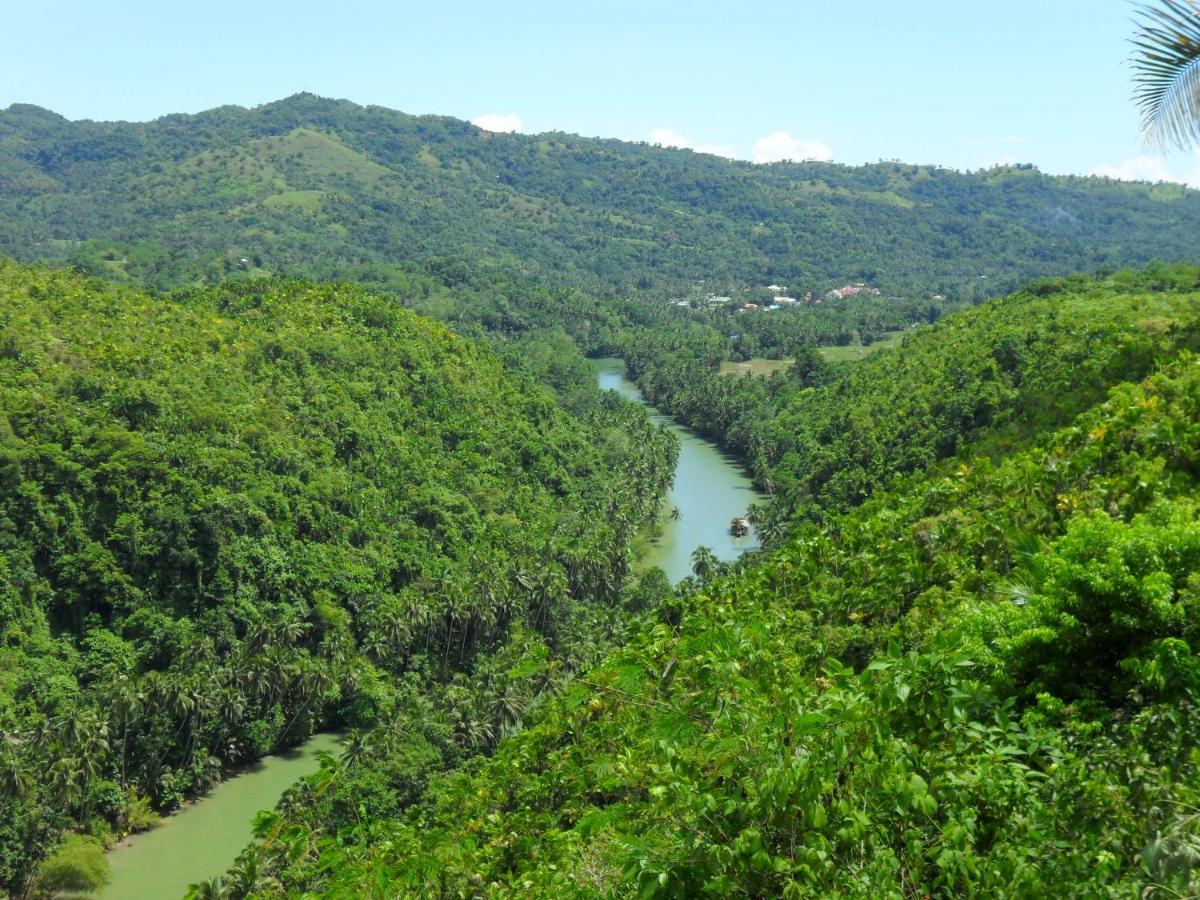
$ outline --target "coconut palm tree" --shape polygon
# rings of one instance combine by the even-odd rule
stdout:
[[[222,879],[219,875],[209,880],[191,884],[188,888],[187,900],[220,900],[227,895],[223,887]]]
[[[126,786],[127,776],[126,770],[128,737],[131,718],[139,714],[145,698],[143,693],[133,679],[114,664],[106,668],[105,678],[108,688],[110,705],[120,724],[120,785],[123,790]]]
[[[1195,0],[1160,0],[1160,5],[1142,7],[1138,33],[1134,38],[1135,100],[1143,112],[1143,125],[1148,141],[1161,148],[1173,145],[1183,148],[1200,143],[1200,3]]]
[[[17,751],[20,746],[20,738],[0,732],[0,798],[7,800],[23,799],[32,792],[34,785],[34,777]]]
[[[719,567],[719,561],[711,549],[706,546],[698,546],[691,555],[692,569],[697,579],[702,583],[706,583],[714,577]]]

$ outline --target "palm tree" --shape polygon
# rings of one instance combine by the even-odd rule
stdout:
[[[231,896],[237,898],[243,898],[262,890],[271,890],[278,887],[278,881],[266,872],[261,863],[258,849],[252,846],[243,852],[228,873],[229,881],[222,886],[222,896]]]
[[[120,769],[120,785],[124,790],[127,780],[126,775],[127,747],[130,719],[139,713],[145,697],[136,684],[127,673],[120,671],[115,664],[106,668],[106,681],[109,686],[109,698],[111,707],[119,719],[121,732]]]
[[[719,566],[719,561],[711,549],[705,546],[698,546],[691,555],[693,573],[701,583],[707,583],[716,573]]]
[[[49,782],[58,797],[65,803],[69,804],[82,797],[86,780],[84,765],[81,760],[76,757],[60,756],[51,766],[49,772]]]
[[[34,786],[34,780],[31,773],[18,753],[20,739],[0,732],[0,798],[7,800],[22,799],[30,794]]]
[[[226,894],[223,888],[222,879],[219,875],[209,880],[191,884],[186,895],[187,900],[221,900]]]
[[[1200,141],[1200,3],[1195,0],[1161,0],[1161,8],[1147,7],[1142,8],[1138,34],[1134,37],[1135,99],[1143,112],[1143,125],[1148,141],[1162,148],[1171,145],[1185,148]]]

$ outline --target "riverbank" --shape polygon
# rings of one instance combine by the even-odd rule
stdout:
[[[736,459],[725,454],[714,444],[659,412],[646,402],[637,386],[626,377],[624,361],[618,358],[592,359],[600,388],[612,390],[647,407],[655,421],[670,429],[680,439],[680,455],[674,483],[667,499],[667,511],[678,510],[678,515],[665,515],[660,532],[646,541],[646,552],[639,560],[639,565],[660,566],[673,584],[692,574],[692,553],[699,545],[710,548],[718,560],[729,562],[748,551],[758,549],[759,543],[753,530],[744,537],[735,537],[729,532],[732,518],[744,515],[750,505],[765,501],[766,497],[757,490]]]
[[[157,900],[183,896],[190,884],[224,874],[252,838],[252,819],[261,810],[274,808],[285,791],[301,778],[318,770],[320,752],[337,753],[340,749],[340,736],[324,732],[314,736],[298,747],[264,759],[220,783],[210,793],[165,818],[152,829],[124,838],[107,853],[112,877],[107,887],[94,896],[99,900]]]

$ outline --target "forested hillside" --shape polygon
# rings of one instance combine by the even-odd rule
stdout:
[[[1128,334],[1133,349],[1102,358],[1060,412],[1085,407],[1056,428],[1040,404],[1010,403],[1010,415],[989,425],[962,419],[957,456],[876,489],[859,507],[842,513],[833,497],[823,523],[804,524],[772,555],[732,570],[664,607],[618,650],[538,711],[526,730],[500,743],[493,758],[432,780],[421,798],[399,816],[356,821],[335,798],[412,757],[405,735],[387,731],[305,783],[258,823],[264,846],[249,850],[225,886],[232,895],[312,892],[327,896],[931,896],[1183,896],[1197,890],[1200,835],[1195,818],[1200,661],[1194,654],[1200,569],[1200,363],[1189,349],[1198,330],[1193,319],[1148,323],[1198,295],[1124,277],[1114,283],[1057,285],[1056,301],[1075,311],[1073,329],[1046,330],[1067,366],[1079,334]],[[966,314],[946,321],[962,345],[954,356],[934,352],[942,336],[926,331],[901,351],[922,357],[934,386],[991,343],[989,330],[957,332]],[[1004,319],[1015,328],[1045,313],[1036,291],[1007,301]],[[861,370],[887,379],[895,363]]]
[[[263,272],[368,281],[386,287],[403,282],[406,259],[453,276],[455,266],[485,266],[608,295],[680,292],[700,280],[719,290],[781,282],[800,295],[862,280],[903,295],[971,300],[1014,288],[1030,278],[1200,255],[1200,195],[1182,188],[1043,175],[1029,167],[1004,167],[971,174],[895,162],[856,167],[819,163],[755,165],[687,151],[561,134],[490,134],[454,118],[420,117],[302,94],[250,110],[232,106],[142,123],[72,122],[41,108],[17,104],[0,113],[0,253],[24,259],[69,260],[83,267],[161,287]]]
[[[768,379],[720,375],[719,364],[729,351],[712,329],[695,324],[626,329],[616,343],[640,386],[656,405],[745,458],[760,482],[774,494],[772,508],[759,511],[768,534],[784,534],[794,518],[817,518],[858,504],[896,475],[920,470],[957,452],[963,444],[983,439],[989,455],[1000,456],[1047,429],[1060,426],[1098,400],[1114,381],[1141,379],[1163,358],[1185,348],[1198,349],[1197,321],[1200,316],[1200,268],[1178,264],[1120,273],[1105,279],[1071,278],[1038,282],[1018,293],[945,318],[930,327],[908,334],[896,349],[853,364],[827,365],[813,350],[801,351],[791,368]]]
[[[102,837],[140,827],[240,764],[298,742],[319,727],[356,727],[401,715],[426,738],[410,790],[427,774],[496,743],[562,674],[595,657],[635,609],[657,601],[664,589],[660,575],[640,586],[630,571],[632,538],[655,520],[673,469],[677,443],[633,405],[574,386],[569,413],[550,391],[502,366],[495,354],[358,287],[264,281],[164,296],[108,286],[94,279],[0,262],[0,892],[26,893],[40,859],[68,827]]]

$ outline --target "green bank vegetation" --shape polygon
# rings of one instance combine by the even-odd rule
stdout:
[[[87,890],[104,882],[103,842],[146,826],[229,771],[326,727],[348,730],[348,747],[258,818],[259,843],[195,896],[1150,896],[1200,892],[1197,769],[1200,420],[1200,269],[1146,261],[1195,257],[1200,246],[1200,194],[1182,188],[1046,176],[1025,165],[965,174],[915,165],[746,164],[700,154],[564,135],[490,135],[464,123],[301,95],[251,110],[229,107],[142,124],[74,122],[23,104],[0,112],[0,253],[73,267],[75,274],[0,262],[0,890],[21,897]],[[677,446],[636,407],[598,392],[582,355],[621,355],[651,403],[744,459],[771,500],[752,514],[770,552],[724,565],[700,547],[693,578],[674,594],[659,572],[634,573],[633,550],[660,513]],[[798,303],[739,312],[782,280]],[[722,375],[745,362],[775,371],[747,379]],[[341,283],[271,280],[278,273]]]

